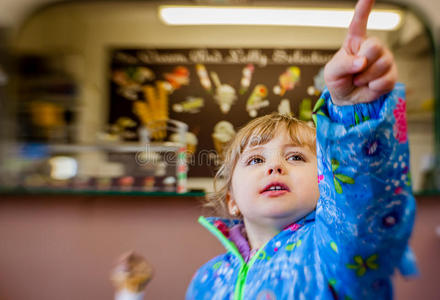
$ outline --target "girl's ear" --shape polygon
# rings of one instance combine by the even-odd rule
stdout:
[[[228,191],[227,195],[226,196],[226,200],[229,214],[232,216],[238,216],[240,213],[239,209],[231,191]]]
[[[232,200],[232,195],[230,191],[228,191],[226,195],[226,200],[225,198],[227,206],[227,207],[229,214],[231,214],[232,206],[233,198]]]

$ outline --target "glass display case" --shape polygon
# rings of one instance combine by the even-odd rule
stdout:
[[[187,147],[185,141],[187,130],[186,124],[169,118],[156,120],[139,125],[129,118],[120,118],[113,124],[108,124],[96,131],[90,130],[86,132],[84,124],[91,122],[84,118],[84,112],[87,108],[80,96],[82,88],[81,70],[83,62],[81,56],[65,52],[40,54],[39,53],[14,55],[14,67],[10,73],[9,98],[15,100],[7,109],[10,118],[4,122],[10,131],[2,134],[0,149],[0,191],[39,192],[94,193],[176,193],[181,194],[187,192]]]
[[[147,143],[143,145],[139,143],[106,143],[90,145],[72,144],[52,144],[30,143],[10,145],[0,176],[0,184],[5,190],[21,189],[27,191],[45,191],[49,190],[81,192],[92,191],[127,192],[160,192],[183,193],[187,192],[186,185],[186,147],[179,143],[165,142],[161,143]]]

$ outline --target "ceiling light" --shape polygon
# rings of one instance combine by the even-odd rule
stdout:
[[[285,8],[271,8],[229,7],[195,6],[159,6],[159,15],[162,21],[168,25],[257,25],[280,26],[298,26],[329,27],[344,28],[348,27],[353,16],[354,9],[319,9],[305,8],[301,9]],[[379,30],[394,30],[399,26],[401,19],[401,14],[395,10],[373,10],[370,15],[368,25],[368,29]]]

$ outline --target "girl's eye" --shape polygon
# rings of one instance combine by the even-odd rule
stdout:
[[[258,157],[251,157],[249,160],[248,158],[247,165],[253,165],[257,164],[262,163],[264,162],[262,158]]]
[[[289,155],[287,160],[290,161],[304,161],[304,159],[302,155],[300,154],[293,154]]]

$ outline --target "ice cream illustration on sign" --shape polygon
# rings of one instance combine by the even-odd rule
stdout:
[[[237,97],[235,89],[230,85],[221,83],[217,73],[215,72],[211,72],[211,77],[216,87],[214,98],[219,106],[222,112],[222,113],[226,114],[230,111],[232,104],[236,101]]]
[[[321,68],[317,75],[315,75],[313,79],[314,83],[314,85],[308,87],[307,92],[310,96],[319,96],[324,88],[325,87],[324,72],[324,68],[325,67]]]
[[[196,70],[197,74],[199,77],[200,82],[203,87],[207,92],[211,93],[211,91],[212,85],[207,72],[206,67],[202,64],[196,64]]]
[[[268,91],[266,86],[262,84],[257,84],[259,85],[256,85],[251,95],[248,99],[246,105],[246,109],[248,112],[250,117],[256,117],[257,115],[257,111],[260,109],[269,105],[269,100],[263,98],[267,97]]]
[[[275,94],[282,96],[288,91],[294,89],[298,82],[299,82],[301,73],[300,68],[295,66],[290,66],[292,67],[287,68],[285,72],[282,73],[279,77],[279,85],[275,86],[273,90]]]
[[[214,130],[212,137],[215,149],[216,150],[219,157],[221,160],[223,157],[225,148],[235,135],[236,133],[233,126],[230,122],[226,121],[220,121],[215,125]]]
[[[197,137],[194,133],[190,132],[187,132],[183,135],[179,133],[173,133],[169,138],[171,142],[180,143],[185,145],[186,147],[187,155],[193,155],[195,154],[198,142],[198,138]]]
[[[292,115],[291,106],[290,108],[290,103],[289,99],[282,99],[280,102],[279,106],[278,104],[278,112],[281,114]]]
[[[149,131],[152,139],[159,140],[163,140],[166,136],[166,123],[169,118],[168,105],[168,99],[169,93],[166,87],[167,82],[161,81],[156,81],[156,86],[148,85],[143,86],[142,88],[146,101],[139,100],[134,102],[133,107],[133,113],[138,117],[140,121]]]
[[[248,64],[247,66],[243,68],[242,73],[242,77],[240,83],[240,88],[239,93],[242,95],[246,93],[250,85],[253,73],[255,68],[254,67],[252,64]]]
[[[169,82],[171,86],[173,91],[180,88],[183,85],[188,85],[189,83],[189,78],[190,74],[189,69],[183,66],[178,66],[174,68],[172,72],[164,74],[164,78],[165,78],[167,82]]]
[[[204,105],[204,99],[200,97],[195,97],[189,96],[183,101],[179,103],[177,103],[172,106],[174,111],[178,113],[183,113],[181,112],[188,113],[196,113],[200,112],[200,110]]]

